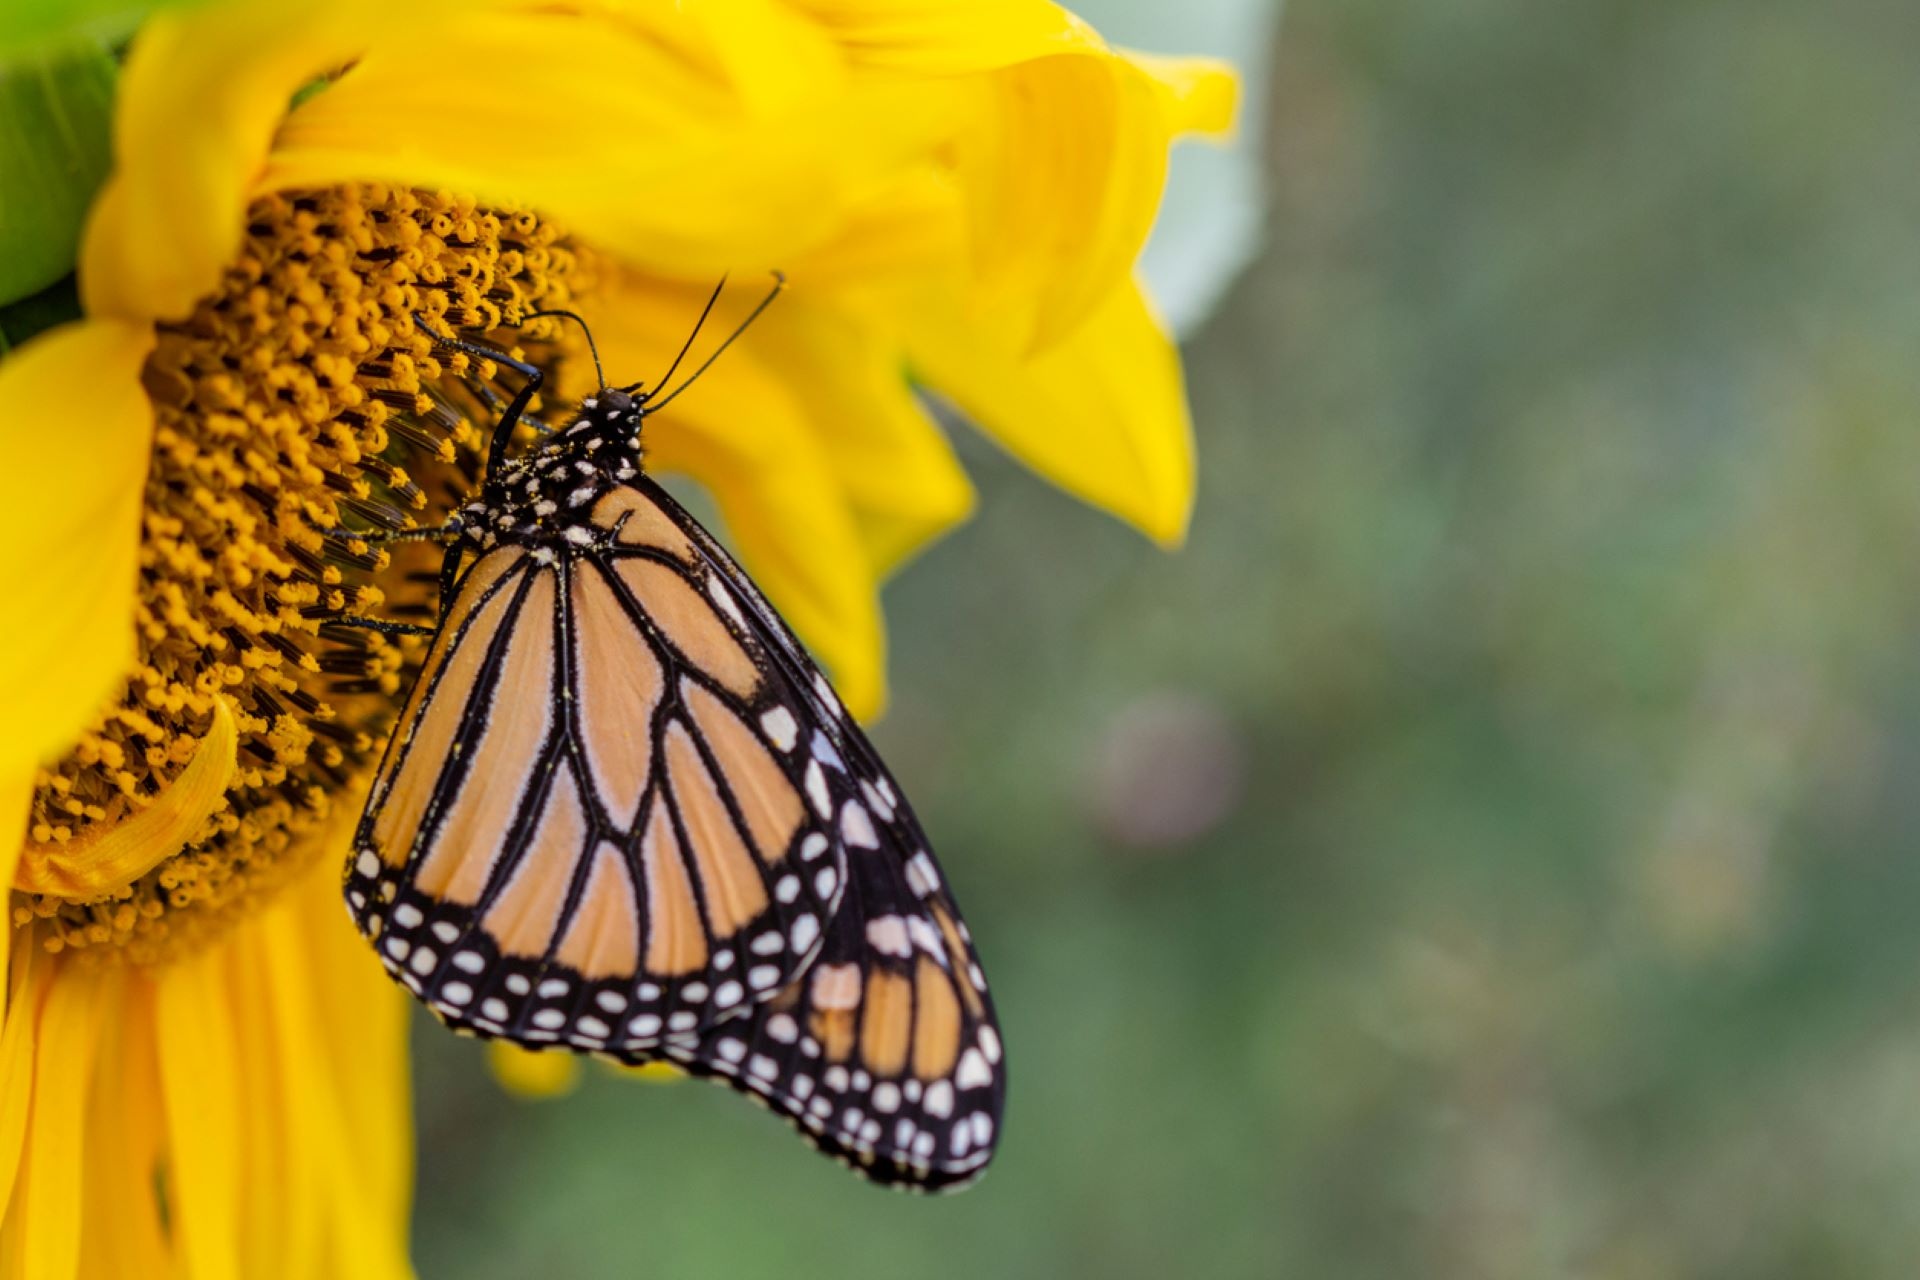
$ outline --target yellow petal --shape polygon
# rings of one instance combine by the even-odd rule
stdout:
[[[1102,54],[1110,49],[1095,30],[1075,15],[1056,5],[1028,0],[792,0],[796,6],[827,26],[857,66],[941,76],[991,70],[1057,54]],[[1213,59],[1173,57],[1130,51],[1117,51],[1155,81],[1175,132],[1221,133],[1231,127],[1236,90],[1235,76],[1228,65]]]
[[[126,677],[134,657],[133,608],[140,516],[152,425],[151,407],[139,383],[139,370],[153,339],[150,328],[87,320],[43,334],[0,361],[0,545],[0,593],[13,624],[0,630],[0,685],[9,691],[0,708],[0,769],[18,770],[64,750]]]
[[[351,1175],[364,1194],[347,1203],[334,1229],[340,1254],[354,1264],[340,1266],[338,1275],[406,1276],[405,1241],[411,1203],[413,1126],[408,1066],[408,1033],[413,1005],[404,991],[394,985],[342,908],[339,884],[346,839],[360,811],[356,798],[339,802],[339,823],[322,846],[339,852],[323,857],[304,881],[290,889],[274,909],[288,920],[296,952],[308,958],[318,1057],[324,1058],[343,1113],[353,1120],[341,1133],[352,1153]]]
[[[10,1208],[19,1171],[31,1102],[36,1028],[48,984],[42,972],[54,963],[40,951],[31,930],[10,929],[9,951],[10,957],[4,1027],[0,1029],[0,1217]]]
[[[845,80],[845,59],[826,31],[781,0],[702,0],[697,4],[664,9],[614,4],[602,7],[601,19],[647,42],[663,46],[679,64],[695,67],[726,86],[751,113],[781,112],[816,97],[825,86]]]
[[[103,1015],[103,1034],[87,1120],[86,1173],[80,1277],[84,1280],[115,1280],[130,1276],[164,1276],[171,1270],[171,1253],[154,1176],[164,1157],[160,1085],[154,1043],[152,983],[138,979],[120,983]],[[97,1229],[99,1223],[112,1223],[112,1230]]]
[[[650,422],[644,440],[650,466],[691,476],[713,495],[745,568],[829,670],[848,709],[861,718],[877,714],[884,700],[884,638],[873,565],[810,417],[785,380],[765,367],[757,333],[749,332],[692,389],[661,410]],[[691,292],[636,279],[606,289],[607,301],[589,315],[611,376],[661,369],[681,343],[700,300]],[[742,288],[708,324],[717,333],[727,333],[750,298]]]
[[[1212,59],[1173,57],[1128,50],[1124,56],[1151,79],[1172,132],[1176,134],[1194,133],[1213,138],[1225,137],[1233,129],[1238,100],[1238,81],[1230,66]]]
[[[96,203],[81,249],[80,278],[87,313],[138,320],[184,317],[235,257],[242,238],[244,212],[271,141],[295,92],[324,72],[349,62],[374,38],[407,48],[449,10],[432,2],[386,5],[350,0],[327,3],[266,4],[233,0],[163,9],[144,23],[120,76],[115,122],[116,171]]]
[[[399,1277],[408,1274],[404,1254],[406,1195],[395,1196],[388,1178],[370,1176],[371,1166],[407,1149],[410,1124],[403,1116],[393,1132],[372,1130],[379,1121],[356,1107],[356,1087],[370,1069],[387,1073],[375,1084],[393,1092],[404,1092],[405,1070],[392,1071],[389,1056],[374,1042],[389,1031],[384,1027],[365,1027],[371,1013],[390,1023],[392,1000],[400,994],[381,976],[383,998],[367,1007],[351,1027],[331,1025],[321,993],[340,978],[309,940],[313,898],[324,897],[334,924],[345,932],[345,913],[339,909],[338,862],[330,858],[258,922],[258,966],[267,978],[268,998],[260,1012],[263,1033],[271,1038],[267,1083],[278,1093],[277,1120],[286,1140],[286,1236],[261,1233],[255,1220],[255,1239],[268,1259],[275,1253],[303,1260],[309,1276]],[[374,1050],[369,1057],[327,1052],[327,1039],[344,1035],[353,1048]],[[362,942],[360,959],[375,968]],[[273,1268],[256,1266],[254,1274],[267,1274]]]
[[[1165,178],[1170,135],[1153,82],[1119,57],[1070,55],[1044,58],[1003,69],[976,88],[974,121],[957,142],[958,175],[966,197],[977,285],[974,322],[994,326],[1037,352],[1064,338],[1126,280],[1152,226]]]
[[[710,24],[692,15],[704,6],[659,6],[632,11],[621,21],[597,11],[470,12],[436,32],[426,48],[384,39],[328,89],[303,103],[287,120],[259,185],[268,190],[373,178],[458,191],[537,207],[598,247],[667,275],[710,278],[724,271],[774,267],[828,237],[846,209],[952,130],[956,98],[943,87],[852,82],[819,58],[803,97],[784,89],[774,110],[754,94],[740,93],[727,66],[705,67],[678,54],[683,46],[720,37],[767,42],[780,34]]]
[[[944,75],[988,70],[1056,53],[1104,51],[1105,45],[1091,27],[1060,6],[1035,0],[794,0],[795,5],[828,26],[859,64],[889,71]]]
[[[1064,342],[1039,355],[1023,359],[989,329],[973,324],[953,302],[928,297],[918,305],[898,307],[914,375],[956,402],[992,437],[1050,482],[1130,522],[1163,545],[1177,545],[1184,536],[1192,504],[1194,472],[1191,430],[1177,350],[1136,286],[1120,290]]]
[[[579,1059],[571,1054],[559,1051],[534,1052],[505,1041],[495,1040],[487,1044],[487,1063],[497,1082],[509,1092],[526,1099],[542,1100],[563,1096],[577,1088],[580,1077]]]
[[[959,187],[947,168],[930,163],[912,168],[851,208],[832,237],[784,264],[796,283],[843,284],[872,284],[946,271],[966,253],[966,230]]]
[[[670,1062],[658,1061],[633,1065],[615,1064],[612,1069],[620,1076],[653,1084],[667,1084],[680,1083],[688,1078],[687,1072]]]
[[[216,944],[233,1034],[236,1088],[232,1095],[208,1102],[226,1107],[233,1115],[239,1140],[239,1168],[244,1172],[236,1189],[241,1275],[284,1274],[293,1280],[300,1266],[285,1259],[311,1258],[318,1196],[309,1153],[302,1141],[309,1122],[308,1100],[284,1096],[283,1049],[276,1041],[275,1006],[292,995],[273,984],[265,952],[265,919],[255,916]]]
[[[1231,105],[1232,77],[1216,64],[1188,60],[1133,60],[1113,54],[1093,29],[1059,6],[1022,0],[797,0],[801,7],[832,29],[857,65],[898,75],[966,76],[967,111],[956,151],[971,222],[974,263],[981,279],[976,319],[1018,333],[1038,350],[1062,338],[1125,280],[1145,241],[1164,181],[1167,149],[1176,131],[1210,122]]]
[[[98,897],[133,882],[166,858],[180,852],[226,802],[226,792],[236,767],[237,727],[225,698],[215,697],[212,726],[196,747],[192,759],[168,787],[147,807],[118,822],[92,830],[64,843],[29,843],[16,869],[13,886],[20,891],[70,898]]]
[[[766,314],[755,331],[756,356],[791,389],[819,439],[840,491],[845,495],[875,575],[882,577],[972,512],[975,493],[945,436],[907,384],[899,356],[855,317],[807,297],[805,276],[800,278],[792,295]]]
[[[160,1067],[170,1146],[168,1202],[187,1273],[197,1280],[239,1280],[242,1188],[242,1138],[237,1104],[240,1082],[238,1033],[225,981],[220,947],[170,963],[158,978],[156,1013]]]
[[[0,772],[0,878],[0,884],[10,884],[24,843],[35,779],[32,771],[22,767],[9,772]],[[7,990],[8,968],[12,947],[0,943],[0,992]],[[5,1162],[4,1142],[0,1142],[0,1166]],[[5,1194],[0,1191],[0,1210],[4,1210]],[[0,1180],[6,1176],[0,1171]]]
[[[33,1093],[20,1179],[8,1208],[6,1232],[19,1240],[25,1276],[65,1277],[75,1273],[80,1255],[83,1178],[84,1122],[107,986],[117,986],[119,974],[70,970],[50,984],[36,1031]]]

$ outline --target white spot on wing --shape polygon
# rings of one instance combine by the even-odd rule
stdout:
[[[939,887],[939,875],[931,858],[927,851],[923,850],[916,853],[906,864],[906,877],[910,886],[917,895],[926,897],[934,893]]]
[[[841,810],[841,824],[843,838],[847,844],[862,848],[878,848],[877,835],[866,808],[855,801],[849,801]]]
[[[816,729],[810,743],[810,750],[813,755],[841,772],[846,772],[846,764],[831,739],[822,731]]]
[[[992,1080],[992,1072],[984,1057],[977,1048],[969,1048],[962,1056],[955,1073],[955,1082],[959,1088],[971,1088],[990,1084]]]
[[[869,781],[863,778],[859,784],[863,795],[868,805],[884,821],[891,821],[894,815],[894,805]]]
[[[906,924],[907,931],[915,945],[929,953],[944,965],[946,958],[942,937],[937,928],[921,916],[907,917]]]
[[[809,761],[805,771],[804,782],[807,793],[816,810],[823,819],[832,815],[832,801],[826,785],[825,775],[819,761],[817,759]]]
[[[821,673],[815,672],[813,683],[816,696],[827,709],[836,714],[840,714],[840,703],[832,687]]]
[[[798,726],[791,712],[784,706],[776,706],[763,714],[760,720],[761,727],[770,742],[783,752],[789,752],[796,743]]]
[[[912,953],[906,922],[898,915],[887,915],[869,921],[866,930],[867,940],[873,948],[883,954],[906,958]]]
[[[747,627],[746,621],[732,595],[725,587],[717,576],[710,576],[708,580],[709,593],[717,605],[743,630]]]

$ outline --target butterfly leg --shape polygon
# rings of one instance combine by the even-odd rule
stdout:
[[[362,541],[374,546],[385,546],[403,542],[420,541],[443,543],[457,539],[463,531],[463,523],[456,514],[444,525],[413,529],[383,530],[354,530],[341,527],[327,528],[316,528],[316,532],[327,538]]]
[[[324,619],[323,627],[343,627],[371,631],[390,636],[433,636],[438,630],[438,625],[433,626],[353,615],[340,615]]]
[[[403,635],[432,636],[439,630],[454,595],[465,550],[457,538],[459,530],[457,516],[446,526],[434,530],[403,531],[417,540],[445,540],[447,544],[439,576],[436,623],[428,625],[353,615],[342,615],[325,618],[322,626],[340,626],[373,631],[392,636]],[[400,535],[388,540],[402,540]]]
[[[508,399],[485,382],[477,379],[471,383],[472,388],[489,411],[499,417],[503,416],[510,403]],[[551,436],[555,429],[544,421],[524,411],[518,417],[519,422],[529,425],[539,436]]]
[[[528,406],[545,381],[545,373],[533,364],[519,360],[497,349],[464,341],[452,336],[436,332],[423,314],[416,312],[414,318],[419,327],[439,346],[502,365],[522,375],[525,381],[501,414],[495,425],[489,449],[487,472],[492,475],[503,459],[515,425],[521,420]]]

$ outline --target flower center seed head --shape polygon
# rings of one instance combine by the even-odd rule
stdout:
[[[486,336],[523,313],[572,303],[591,269],[553,224],[526,212],[481,208],[464,199],[370,185],[266,197],[252,207],[243,249],[217,291],[180,324],[162,326],[144,377],[157,419],[145,501],[136,614],[138,660],[124,691],[62,762],[39,773],[23,863],[80,850],[152,804],[192,761],[223,700],[237,730],[237,767],[220,806],[188,841],[131,883],[88,885],[92,896],[15,895],[14,924],[37,929],[47,947],[151,963],[211,935],[310,863],[339,805],[357,805],[424,644],[339,625],[342,614],[432,622],[438,548],[353,537],[437,522],[470,492],[480,472],[492,369],[434,349],[412,314],[507,348],[536,337],[547,360],[565,338],[552,323]]]

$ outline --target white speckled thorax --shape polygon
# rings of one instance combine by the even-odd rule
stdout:
[[[646,414],[645,401],[619,389],[605,388],[582,401],[578,415],[528,454],[501,464],[488,478],[478,497],[459,511],[461,537],[481,551],[505,542],[554,542],[585,547],[607,535],[589,521],[594,501],[614,486],[632,481],[640,473],[642,425]]]

